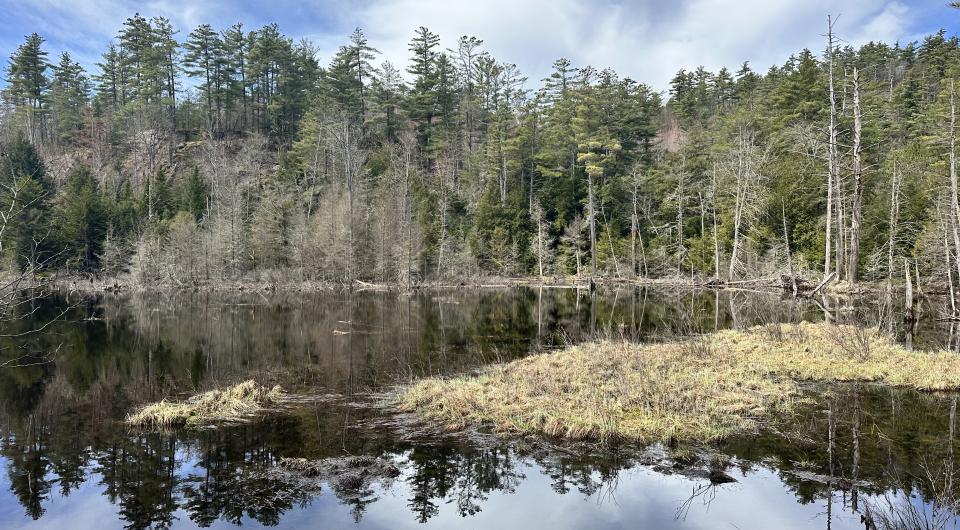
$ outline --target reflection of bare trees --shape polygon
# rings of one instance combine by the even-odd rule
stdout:
[[[164,391],[175,387],[201,391],[215,382],[229,383],[252,376],[275,377],[283,384],[286,373],[295,369],[295,383],[339,391],[372,389],[421,375],[458,372],[495,360],[509,360],[532,351],[596,337],[636,340],[690,337],[735,325],[748,326],[762,324],[776,336],[776,323],[820,317],[820,310],[812,303],[768,295],[713,291],[670,293],[647,290],[602,291],[595,297],[569,289],[509,289],[503,290],[425,292],[402,296],[381,292],[284,294],[265,297],[255,294],[179,293],[139,293],[120,298],[110,296],[78,308],[61,299],[38,301],[19,329],[8,325],[3,334],[12,335],[50,324],[29,340],[35,343],[30,355],[9,364],[32,363],[59,350],[60,370],[93,375],[106,382],[124,379],[123,391],[131,395],[159,399]],[[870,319],[869,315],[842,313],[842,320]],[[13,342],[13,337],[0,337],[0,344]],[[145,391],[152,385],[157,396]]]
[[[920,467],[921,474],[913,479],[924,483],[929,496],[920,499],[909,489],[886,494],[867,503],[864,510],[867,527],[876,530],[945,530],[957,527],[957,520],[960,515],[960,498],[954,486],[957,475],[951,461],[932,463],[924,459]]]
[[[256,295],[139,295],[127,299],[109,298],[72,310],[70,324],[53,323],[43,344],[64,343],[56,362],[0,372],[0,443],[11,491],[32,517],[40,517],[57,491],[67,495],[85,481],[99,480],[104,494],[134,526],[169,524],[171,514],[182,509],[198,524],[249,519],[275,525],[287,510],[320,494],[319,485],[271,472],[280,458],[298,456],[321,460],[346,454],[381,456],[397,463],[404,477],[393,485],[405,494],[412,518],[426,522],[447,509],[466,517],[480,513],[495,494],[515,492],[530,473],[543,473],[557,494],[581,494],[605,502],[612,498],[623,471],[647,460],[622,448],[600,448],[591,453],[488,442],[436,440],[414,444],[399,430],[357,429],[371,411],[323,404],[300,416],[229,432],[135,437],[113,432],[110,421],[132,401],[160,397],[172,388],[199,387],[253,372],[267,377],[287,367],[297,373],[290,382],[348,394],[393,383],[397,378],[464,370],[493,358],[510,359],[537,347],[587,338],[595,325],[599,333],[642,339],[674,333],[706,332],[738,323],[748,325],[799,319],[821,310],[802,301],[724,292],[663,293],[635,290],[578,297],[575,290],[508,290],[425,292],[400,297],[389,293],[325,293],[267,298]],[[955,403],[935,396],[864,386],[811,394],[811,403],[783,424],[746,437],[727,440],[721,450],[737,458],[721,465],[774,470],[801,503],[824,502],[830,514],[857,509],[857,515],[886,513],[906,498],[929,519],[937,502],[936,521],[952,511],[955,493],[937,493],[947,482],[937,463],[951,459],[956,417]],[[360,519],[381,490],[362,483],[337,487],[323,486]],[[680,516],[714,493],[702,474],[690,474],[693,497],[679,507]],[[63,301],[38,305],[34,317],[41,322],[71,306]],[[839,319],[867,318],[840,311]],[[680,463],[708,470],[703,461]],[[926,467],[918,466],[918,455],[926,455]],[[674,474],[673,462],[663,469]]]
[[[955,409],[926,396],[899,391],[862,388],[858,394],[837,394],[825,404],[813,404],[792,424],[802,426],[803,435],[763,433],[730,440],[721,449],[735,458],[705,455],[680,448],[665,456],[630,447],[590,447],[562,448],[540,443],[509,444],[486,438],[445,437],[417,443],[405,435],[406,424],[376,421],[380,413],[348,407],[358,420],[346,428],[337,404],[262,423],[215,431],[149,435],[104,432],[87,437],[86,419],[47,410],[0,440],[11,489],[31,517],[41,517],[55,488],[66,494],[96,476],[103,493],[132,528],[165,527],[180,509],[196,524],[206,527],[221,519],[235,524],[251,519],[267,525],[281,524],[285,512],[329,491],[358,522],[382,494],[406,496],[410,517],[426,523],[446,509],[467,518],[482,512],[493,493],[514,493],[531,472],[545,475],[557,494],[578,494],[611,503],[623,472],[642,464],[690,478],[690,496],[677,505],[675,516],[682,520],[697,503],[711,503],[731,466],[748,475],[754,467],[773,468],[800,502],[825,501],[831,518],[837,493],[842,498],[839,509],[873,518],[877,528],[942,528],[957,516],[957,495],[951,457]],[[305,456],[307,465],[288,465],[291,456]],[[379,479],[399,475],[396,481]]]
[[[708,482],[708,483],[697,484],[692,487],[690,496],[683,501],[677,509],[675,513],[675,519],[681,520],[685,520],[694,502],[699,499],[705,507],[709,507],[716,497],[716,493],[717,485]]]
[[[856,385],[828,390],[815,402],[801,409],[797,416],[785,422],[789,429],[777,434],[762,434],[729,441],[725,451],[740,455],[751,454],[756,462],[777,461],[776,468],[785,484],[805,503],[819,501],[824,502],[828,528],[841,510],[851,513],[874,525],[866,528],[904,529],[954,528],[959,514],[957,500],[960,496],[952,469],[956,414],[952,400],[908,391]]]
[[[867,501],[864,507],[864,519],[868,527],[877,530],[905,530],[909,529],[940,530],[955,528],[960,517],[960,485],[954,463],[954,448],[956,431],[957,397],[951,397],[949,407],[945,455],[922,455],[915,470],[902,470],[893,465],[889,471],[893,480],[902,485],[900,489]]]
[[[424,444],[404,441],[403,425],[379,423],[342,438],[343,446],[328,443],[344,428],[336,406],[324,411],[216,431],[137,435],[105,429],[88,437],[84,418],[50,410],[0,440],[11,489],[32,518],[42,517],[55,487],[68,494],[86,480],[97,480],[107,501],[118,505],[118,512],[129,528],[169,527],[181,509],[198,526],[208,526],[221,519],[236,524],[251,519],[265,525],[279,525],[285,512],[326,492],[333,493],[358,522],[382,493],[406,495],[412,517],[425,523],[438,514],[444,505],[466,518],[481,512],[492,493],[513,493],[526,477],[525,468],[533,461],[558,484],[569,484],[585,495],[612,494],[620,472],[636,463],[631,459],[612,458],[609,454],[578,455],[559,450],[539,449],[532,455],[507,444],[451,439]],[[308,455],[307,459],[291,458],[287,455]],[[353,453],[372,456],[335,456]]]

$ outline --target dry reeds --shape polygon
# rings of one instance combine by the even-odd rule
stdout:
[[[798,325],[780,325],[774,334],[762,326],[743,331],[722,331],[696,339],[703,342],[692,355],[689,341],[641,345],[622,342],[591,343],[489,367],[479,375],[449,379],[431,378],[402,389],[398,406],[453,429],[482,423],[508,433],[536,433],[563,438],[620,439],[640,441],[710,441],[753,428],[779,411],[790,411],[798,396],[797,381],[870,381],[925,390],[960,390],[960,356],[947,352],[924,353],[905,350],[884,334],[860,332],[847,326],[803,323]],[[837,336],[856,337],[857,351],[852,353]]]
[[[279,386],[269,388],[261,386],[251,380],[223,389],[212,390],[193,397],[183,402],[171,402],[163,401],[147,405],[128,415],[126,419],[127,424],[140,429],[168,429],[186,426],[197,426],[240,421],[262,412],[265,408],[278,403],[283,393]]]

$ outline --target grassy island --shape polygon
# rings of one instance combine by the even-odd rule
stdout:
[[[416,383],[400,391],[399,407],[454,430],[471,425],[489,425],[499,432],[517,434],[533,433],[572,439],[705,442],[755,428],[778,413],[789,413],[799,397],[798,381],[831,382],[854,381],[874,382],[928,391],[960,389],[960,356],[951,352],[911,352],[876,330],[842,325],[804,323],[762,326],[738,331],[722,331],[688,340],[663,343],[594,342],[487,367],[481,373],[453,378],[431,378]]]
[[[185,426],[195,427],[213,424],[237,422],[256,415],[279,403],[283,394],[280,387],[267,388],[249,380],[227,388],[213,390],[196,395],[185,401],[179,402],[162,401],[143,406],[126,417],[126,423],[133,427],[147,430],[176,428]]]

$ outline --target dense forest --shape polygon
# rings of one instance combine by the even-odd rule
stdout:
[[[68,271],[147,284],[191,285],[249,279],[284,281],[419,283],[485,276],[664,278],[728,281],[787,273],[816,280],[831,273],[848,282],[902,279],[905,268],[923,283],[952,286],[960,277],[960,225],[955,154],[955,80],[960,74],[960,40],[941,31],[915,43],[841,46],[825,16],[824,52],[802,51],[761,72],[746,63],[732,69],[678,71],[667,94],[615,72],[558,59],[548,77],[538,82],[484,51],[483,40],[464,35],[449,49],[425,26],[412,33],[407,66],[387,63],[358,28],[325,66],[312,43],[285,37],[275,24],[258,29],[197,27],[184,36],[166,19],[133,15],[106,48],[95,72],[86,72],[66,51],[52,59],[41,35],[31,33],[10,56],[0,112],[0,244],[8,270]]]

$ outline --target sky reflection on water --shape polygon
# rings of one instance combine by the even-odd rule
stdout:
[[[56,362],[0,372],[0,529],[197,527],[370,528],[864,528],[860,518],[868,507],[883,508],[887,498],[929,510],[938,488],[922,480],[925,473],[942,469],[952,477],[957,399],[867,386],[814,391],[817,400],[774,432],[751,433],[708,448],[677,448],[655,458],[635,447],[581,454],[513,441],[408,437],[402,426],[385,426],[381,413],[363,405],[366,394],[426,374],[453,373],[596,336],[646,340],[761,323],[825,318],[822,306],[771,295],[722,292],[605,291],[595,300],[571,290],[510,289],[398,295],[391,293],[321,293],[265,298],[254,295],[125,296],[85,300],[26,349],[41,355],[56,348]],[[343,396],[252,425],[214,431],[143,435],[128,432],[116,423],[132,403],[205,388],[251,374],[276,380],[291,389]],[[349,455],[367,455],[396,463],[402,475],[353,490],[313,479],[275,473],[282,458],[335,459]],[[920,347],[956,344],[954,329],[929,317],[912,330],[899,327],[894,315],[889,330]],[[837,310],[830,318],[866,320],[895,312],[875,310],[876,299],[859,310]],[[712,486],[706,474],[715,467],[731,474],[738,482]],[[38,322],[68,304],[62,300],[36,312]],[[711,451],[732,460],[711,460]]]

